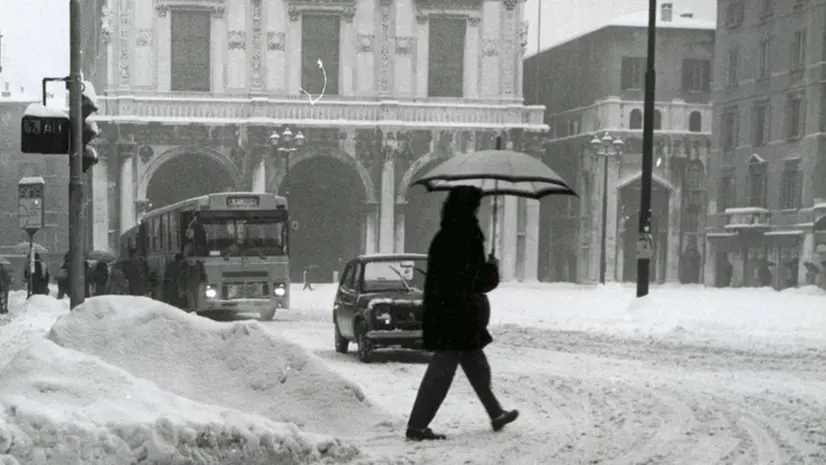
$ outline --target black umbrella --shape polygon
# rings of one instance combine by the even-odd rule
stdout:
[[[528,154],[509,150],[486,150],[469,154],[457,155],[445,161],[424,175],[414,180],[410,185],[423,185],[429,191],[448,191],[457,186],[475,186],[482,190],[483,195],[494,196],[493,223],[495,229],[497,221],[498,195],[513,195],[526,198],[537,199],[550,195],[566,195],[577,196],[576,192],[553,170],[540,160]],[[495,251],[495,240],[492,240],[491,256]],[[501,137],[496,145],[501,147]]]

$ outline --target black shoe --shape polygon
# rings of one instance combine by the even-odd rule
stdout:
[[[406,432],[406,438],[409,440],[419,441],[432,440],[444,440],[448,438],[443,434],[439,434],[434,432],[429,428],[422,429],[418,429],[408,428]]]
[[[498,432],[508,424],[514,421],[518,418],[519,414],[518,410],[513,409],[515,410],[505,411],[499,416],[490,421],[494,432]]]

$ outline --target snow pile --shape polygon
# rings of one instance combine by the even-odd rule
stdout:
[[[337,462],[350,461],[358,456],[357,450],[338,441],[302,434],[292,425],[279,424],[258,416],[198,403],[164,391],[153,383],[136,377],[95,357],[62,348],[48,340],[40,339],[21,351],[0,373],[0,404],[4,410],[0,422],[0,455],[0,463],[85,464],[115,464],[138,463],[170,464],[199,463],[230,464],[294,464],[317,463],[328,459]]]
[[[59,317],[68,312],[68,303],[58,301],[48,296],[36,295],[26,301],[26,291],[12,291],[9,296],[9,314],[3,315],[4,320],[0,326],[0,369],[10,362],[18,351],[27,347],[31,342],[44,336]]]
[[[195,401],[259,414],[271,420],[294,423],[304,430],[327,434],[346,432],[354,435],[388,429],[387,414],[369,402],[358,386],[335,374],[320,360],[300,346],[273,336],[256,321],[220,323],[186,313],[162,303],[145,298],[106,296],[91,299],[57,321],[48,335],[49,339],[63,347],[93,355],[138,377],[154,382],[163,389]]]

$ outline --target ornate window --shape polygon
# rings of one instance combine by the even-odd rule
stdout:
[[[752,155],[749,161],[748,169],[749,183],[749,205],[747,206],[766,208],[767,197],[766,193],[767,187],[767,163],[760,157],[756,155]]]
[[[431,16],[429,20],[429,52],[428,75],[428,96],[433,97],[462,97],[464,93],[464,57],[467,22],[466,17],[444,16]]]
[[[642,129],[642,120],[643,118],[642,111],[638,109],[634,109],[630,113],[629,129]]]
[[[704,189],[703,185],[704,171],[704,165],[699,160],[693,160],[687,165],[685,173],[683,201],[684,209],[683,231],[688,232],[698,232],[700,224],[700,217],[703,210],[703,197]]]
[[[211,28],[211,12],[206,9],[176,9],[170,10],[171,66],[170,86],[172,91],[199,92],[209,92],[211,88],[210,48]]]
[[[727,208],[732,208],[736,206],[736,180],[734,170],[728,169],[723,171],[720,180],[720,185],[718,195],[718,212],[724,212]]]
[[[689,117],[689,132],[702,132],[702,114],[698,111],[692,111]]]
[[[797,209],[801,207],[802,181],[802,174],[799,168],[800,162],[796,159],[794,160],[789,160],[784,163],[784,168],[781,181],[781,209]]]
[[[302,15],[302,88],[307,92],[313,95],[321,94],[323,88],[326,95],[337,95],[339,91],[340,46],[341,16],[335,13],[317,12],[307,12]],[[322,62],[326,76],[326,89],[324,87],[325,74],[318,65],[318,60]]]

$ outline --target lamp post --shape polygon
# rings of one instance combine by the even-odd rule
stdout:
[[[606,280],[607,264],[607,229],[608,207],[608,161],[610,156],[618,156],[622,155],[624,144],[623,140],[619,136],[615,139],[606,132],[600,139],[596,134],[590,143],[595,155],[603,157],[603,177],[602,200],[601,223],[600,259],[599,280],[601,284],[605,284]]]
[[[285,187],[285,197],[289,198],[290,189],[289,183],[290,159],[292,153],[298,151],[305,144],[305,138],[300,130],[294,135],[289,128],[285,128],[280,135],[277,130],[273,130],[269,137],[269,141],[273,151],[273,155],[280,153],[284,154],[285,160],[285,172],[284,181],[287,183]]]

